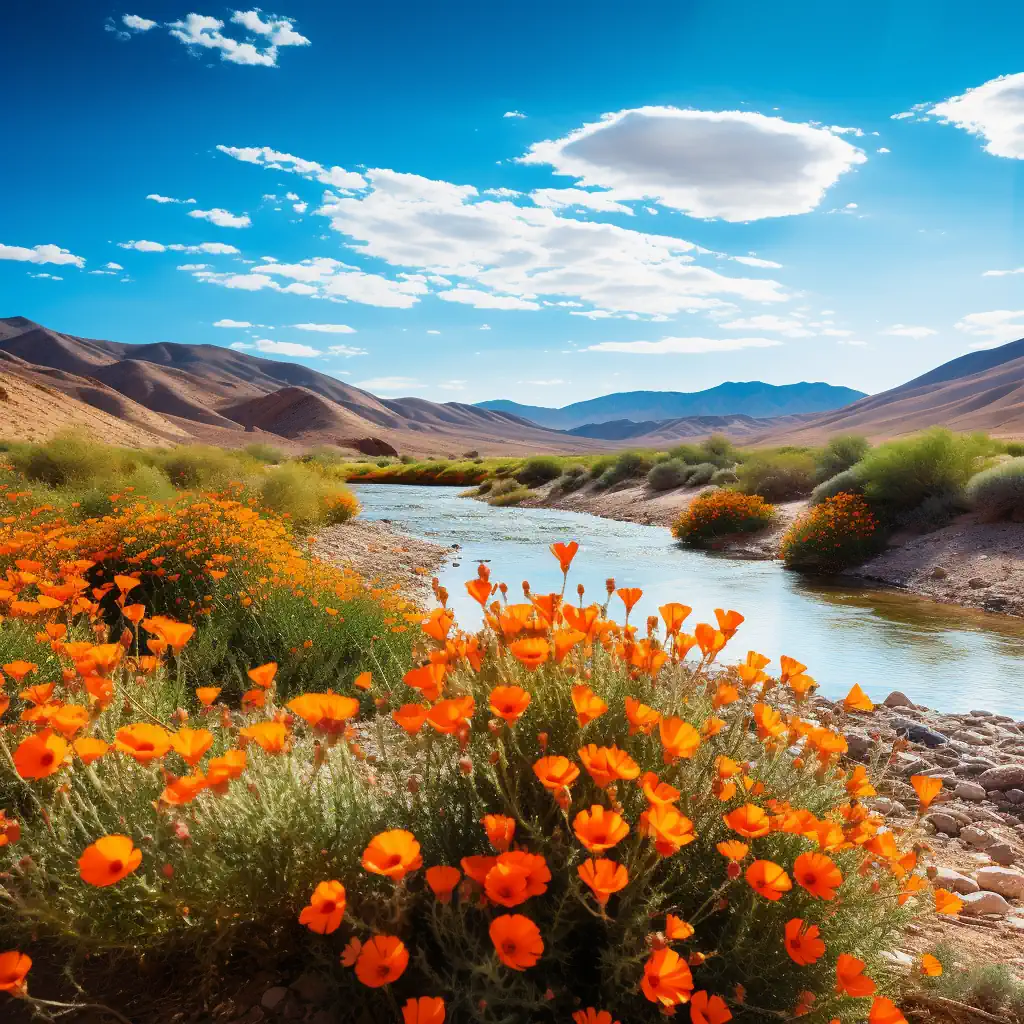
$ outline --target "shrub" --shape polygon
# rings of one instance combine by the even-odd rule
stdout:
[[[108,488],[116,485],[118,480],[143,463],[140,454],[99,443],[82,431],[68,430],[59,433],[43,444],[19,447],[11,451],[8,456],[16,468],[22,471],[29,481],[42,483],[55,488]]]
[[[569,466],[558,480],[556,484],[557,491],[566,492],[571,492],[581,488],[587,483],[588,477],[588,472],[587,467],[577,464]]]
[[[669,458],[680,461],[689,465],[696,465],[701,463],[707,461],[705,452],[700,446],[689,444],[681,444],[672,448],[668,453]]]
[[[856,469],[848,469],[819,484],[812,490],[810,498],[810,505],[816,505],[840,493],[863,494],[863,486]]]
[[[613,486],[631,479],[646,475],[652,467],[650,460],[637,452],[627,451],[619,455],[612,464],[601,473],[598,482],[601,487]]]
[[[1024,456],[1024,442],[1012,442],[1005,442],[1003,446],[1005,453],[1013,457],[1020,457]]]
[[[286,460],[286,455],[284,451],[277,447],[263,442],[256,442],[245,446],[244,451],[249,457],[259,462],[267,464],[276,465],[281,463]]]
[[[1009,518],[1019,522],[1024,515],[1024,458],[1017,458],[978,473],[969,480],[966,489],[966,499],[970,507],[977,511],[983,520],[992,521]]]
[[[590,478],[595,481],[599,479],[614,466],[616,459],[614,456],[603,456],[596,459],[591,463],[589,471]]]
[[[724,468],[734,465],[738,460],[738,452],[734,445],[725,435],[715,434],[704,440],[699,446],[702,456],[702,461],[712,463],[718,468]]]
[[[487,503],[493,506],[502,507],[518,505],[524,500],[531,496],[530,488],[519,485],[496,493],[493,489]]]
[[[757,494],[770,501],[777,502],[794,500],[809,495],[814,485],[816,468],[813,458],[805,453],[755,452],[737,467],[738,488],[748,494]]]
[[[280,466],[269,473],[259,483],[258,490],[261,506],[289,520],[293,530],[307,532],[327,523],[335,524],[345,522],[359,512],[359,505],[350,491],[342,485],[334,483],[300,463],[294,462]]]
[[[709,482],[713,485],[722,486],[737,482],[738,478],[734,469],[730,468],[723,468],[715,471],[712,475]]]
[[[161,461],[162,468],[176,487],[187,489],[219,489],[234,481],[240,480],[244,471],[238,457],[216,447],[200,445],[188,445],[172,449]]]
[[[562,474],[561,466],[556,458],[541,456],[528,459],[517,473],[516,478],[520,484],[530,488],[537,487],[556,479]]]
[[[655,490],[662,491],[682,486],[689,474],[689,469],[682,461],[672,459],[655,464],[647,474],[647,485]]]
[[[715,464],[710,462],[705,462],[692,467],[686,475],[685,480],[685,484],[690,487],[701,486],[710,483],[717,470]]]
[[[871,446],[865,437],[857,435],[843,435],[831,439],[816,455],[816,482],[822,483],[851,468],[862,459]]]
[[[863,497],[843,492],[808,509],[789,527],[780,545],[780,554],[787,567],[812,572],[834,573],[865,560],[877,551],[881,536],[878,523]]]
[[[944,428],[936,428],[906,440],[887,442],[869,451],[858,465],[857,472],[869,502],[883,514],[890,515],[914,508],[930,497],[941,494],[962,492],[969,479],[977,472],[983,459],[992,452],[992,444],[984,434],[956,435]]]
[[[748,495],[725,489],[718,489],[697,496],[672,527],[673,536],[691,546],[703,546],[733,534],[756,532],[770,525],[776,517],[776,509],[757,495]]]

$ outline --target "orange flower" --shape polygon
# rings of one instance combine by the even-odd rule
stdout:
[[[192,802],[208,785],[208,780],[199,772],[198,774],[180,777],[171,781],[166,785],[159,798],[163,803],[173,806],[180,806]]]
[[[83,706],[74,704],[61,706],[47,716],[49,725],[67,739],[71,739],[75,734],[89,724],[89,711]]]
[[[629,825],[617,812],[606,810],[603,806],[595,804],[587,811],[582,811],[577,814],[573,822],[574,831],[580,842],[591,852],[602,852],[613,847],[629,833]]]
[[[362,865],[365,870],[391,878],[396,881],[402,880],[409,872],[422,866],[420,845],[411,832],[399,829],[380,833],[372,839],[362,856]]]
[[[766,680],[766,675],[763,671],[764,667],[770,663],[770,659],[754,650],[748,651],[748,653],[744,662],[735,668],[744,685],[749,688]]]
[[[550,551],[558,561],[563,574],[567,574],[574,558],[579,549],[579,544],[575,540],[568,543],[558,542],[550,545]]]
[[[731,610],[725,611],[719,608],[714,610],[719,630],[723,635],[727,641],[733,637],[739,627],[745,620],[743,615],[735,611]]]
[[[522,915],[506,915],[497,916],[490,924],[489,934],[499,960],[513,970],[522,971],[536,964],[543,952],[544,946],[539,930],[533,921]]]
[[[690,759],[698,748],[701,741],[699,733],[692,725],[677,717],[662,718],[659,727],[659,733],[663,749],[663,758],[666,764],[678,758]]]
[[[489,581],[485,579],[479,578],[465,583],[466,591],[484,608],[491,594],[491,585]]]
[[[404,944],[396,936],[376,935],[362,946],[355,967],[356,974],[361,983],[368,987],[377,988],[388,984],[398,979],[404,972],[408,964],[409,954]]]
[[[682,941],[695,935],[695,930],[693,926],[684,920],[675,915],[666,914],[665,933],[667,939],[674,941]]]
[[[0,810],[0,848],[16,843],[21,838],[21,827],[19,822],[12,818],[8,818],[4,811]]]
[[[99,887],[103,887],[116,883],[137,869],[141,863],[143,853],[134,847],[132,840],[127,836],[115,834],[102,837],[87,848],[78,861],[80,877],[88,884]]]
[[[730,840],[717,843],[716,848],[720,854],[730,861],[738,862],[744,859],[747,855],[749,851],[749,846],[737,840]]]
[[[433,701],[438,699],[444,687],[444,681],[446,665],[438,663],[429,663],[404,673],[403,680],[409,687],[418,690],[425,700]]]
[[[661,720],[661,714],[654,709],[642,703],[635,698],[628,695],[625,699],[625,710],[629,725],[629,735],[635,735],[638,731],[648,736]]]
[[[19,951],[7,951],[0,954],[0,992],[8,992],[14,994],[21,993],[25,988],[25,979],[32,965],[32,959]]]
[[[784,655],[780,657],[780,682],[784,684],[791,678],[802,673],[806,670],[807,666],[798,662],[789,656]]]
[[[764,810],[753,804],[748,803],[724,816],[723,819],[726,825],[745,838],[757,838],[768,834],[771,829],[769,817]]]
[[[640,986],[647,999],[664,1007],[673,1007],[688,1001],[693,990],[693,979],[688,965],[670,946],[653,951],[644,965],[644,975]]]
[[[353,685],[360,690],[369,690],[372,686],[372,673],[365,671],[356,676],[353,682]]]
[[[955,894],[943,888],[936,888],[934,891],[935,909],[936,913],[952,916],[958,914],[964,905],[962,900]]]
[[[124,649],[120,643],[93,646],[89,649],[84,660],[90,664],[92,671],[104,676],[108,676],[118,666],[124,654]]]
[[[528,872],[525,867],[519,864],[504,862],[499,857],[485,877],[484,886],[487,897],[493,902],[506,907],[515,907],[529,899],[528,884]]]
[[[739,699],[739,694],[737,688],[722,681],[718,686],[713,698],[713,707],[717,709],[733,703]]]
[[[343,966],[348,967],[352,967],[357,961],[362,948],[362,943],[358,938],[352,937],[346,944],[340,956],[340,961]]]
[[[139,585],[141,581],[134,577],[119,574],[114,576],[114,581],[119,590],[124,594]]]
[[[144,764],[163,757],[171,747],[171,736],[163,727],[146,723],[137,723],[119,729],[116,734],[114,746],[117,751],[126,753],[140,763]]]
[[[486,877],[493,867],[497,864],[498,858],[494,856],[474,855],[461,858],[460,863],[464,872],[468,877],[483,887],[486,882]]]
[[[786,731],[785,724],[780,713],[769,705],[762,703],[754,704],[752,711],[757,729],[758,736],[761,740],[772,739],[783,735]]]
[[[534,637],[517,640],[509,644],[509,650],[516,659],[529,671],[534,671],[549,658],[551,649],[549,643],[543,638]]]
[[[454,622],[454,615],[445,608],[439,608],[432,611],[425,620],[420,623],[420,627],[425,634],[442,644],[446,640]]]
[[[481,823],[484,827],[489,840],[494,848],[499,851],[507,850],[514,835],[516,824],[515,819],[503,815],[487,814],[481,819]]]
[[[564,661],[565,657],[577,644],[586,639],[586,634],[574,629],[556,629],[551,634],[551,638],[554,645],[555,661],[560,664]]]
[[[724,634],[707,623],[698,623],[694,630],[694,635],[704,657],[712,659],[720,652],[727,642]]]
[[[654,840],[656,849],[661,856],[671,856],[684,846],[694,841],[693,823],[672,804],[662,804],[649,807],[640,817],[640,831]]]
[[[360,703],[354,698],[339,695],[330,690],[325,693],[307,693],[295,698],[287,704],[288,708],[305,721],[316,731],[335,737],[344,731],[347,721],[358,713]]]
[[[659,611],[665,623],[666,632],[668,636],[673,636],[679,633],[685,620],[691,614],[692,608],[675,602],[660,606]]]
[[[641,598],[643,594],[642,588],[619,588],[616,593],[625,605],[627,621],[628,621],[628,616],[632,609]]]
[[[533,764],[534,773],[545,788],[555,791],[571,786],[579,776],[579,768],[566,757],[558,755],[543,757]]]
[[[337,930],[341,923],[346,907],[346,892],[344,887],[338,880],[320,882],[313,893],[309,904],[300,912],[299,921],[316,934],[330,934]]]
[[[55,683],[48,683],[44,684],[37,684],[20,691],[19,696],[21,699],[36,706],[41,706],[50,701],[55,689]]]
[[[275,678],[279,665],[275,662],[270,662],[247,671],[248,678],[256,685],[266,689],[271,686]]]
[[[848,794],[859,799],[876,795],[875,787],[870,782],[867,776],[867,771],[864,765],[857,765],[851,775],[846,779],[845,787]]]
[[[126,605],[122,609],[122,615],[129,621],[136,625],[145,617],[146,611],[145,606],[141,604]]]
[[[14,761],[17,772],[23,779],[41,779],[56,773],[61,767],[68,750],[68,743],[48,728],[23,740],[14,752]]]
[[[642,777],[640,781],[644,795],[652,805],[671,804],[680,798],[681,792],[668,784],[660,781],[656,773],[647,771]]]
[[[800,966],[805,966],[814,963],[825,954],[825,944],[820,938],[820,932],[818,927],[814,925],[806,926],[804,920],[799,918],[793,918],[785,925],[785,947],[792,960]]]
[[[276,754],[285,752],[288,748],[289,732],[286,726],[282,723],[274,721],[256,723],[241,729],[239,735],[244,738],[255,742],[267,753]]]
[[[781,899],[782,895],[792,888],[792,882],[782,867],[772,861],[764,860],[755,860],[748,868],[746,872],[746,878],[748,882],[760,895],[773,902]]]
[[[221,687],[200,687],[195,690],[196,695],[200,702],[205,707],[210,707],[219,695],[221,691]]]
[[[843,877],[839,869],[828,856],[817,852],[806,852],[799,855],[794,862],[793,873],[798,884],[813,895],[827,901],[835,897],[838,886],[842,884]]]
[[[924,954],[921,961],[920,967],[921,975],[929,977],[934,977],[941,976],[943,972],[943,968],[941,963],[933,954]]]
[[[185,728],[170,736],[170,745],[189,766],[194,766],[213,745],[214,737],[212,733],[205,729],[195,729]]]
[[[849,712],[857,711],[864,712],[870,712],[874,710],[874,704],[863,691],[859,684],[854,685],[842,702],[844,709]]]
[[[430,709],[427,705],[417,704],[405,704],[392,712],[392,717],[397,724],[410,735],[418,733],[426,721]]]
[[[637,778],[640,773],[640,767],[627,753],[616,746],[606,747],[599,747],[595,744],[590,744],[578,750],[578,755],[584,766],[597,785],[603,789],[617,779],[630,780]]]
[[[417,998],[410,998],[402,1007],[403,1024],[444,1024],[445,1018],[445,1004],[443,999],[439,997],[422,996]]]
[[[229,781],[237,779],[245,769],[247,758],[245,752],[241,750],[229,750],[219,757],[211,758],[207,765],[207,782],[212,787],[225,787]]]
[[[448,866],[435,866],[427,869],[425,876],[427,883],[440,903],[448,904],[451,900],[452,895],[462,876],[460,871],[456,868]]]
[[[856,998],[866,997],[874,993],[876,987],[874,981],[863,974],[865,962],[847,953],[841,953],[838,958],[836,968],[837,985],[835,990],[840,994]]]
[[[489,701],[490,710],[496,715],[501,718],[510,726],[515,726],[519,719],[525,712],[532,699],[528,691],[518,686],[498,686],[491,690]]]
[[[907,1024],[906,1018],[897,1007],[893,1001],[885,997],[876,996],[873,1001],[868,1020],[870,1024]]]
[[[585,1009],[576,1011],[572,1015],[573,1024],[622,1024],[618,1021],[613,1021],[612,1016],[608,1011],[603,1010],[599,1011],[593,1007],[589,1007]]]
[[[25,677],[31,673],[38,670],[37,664],[22,660],[16,660],[3,665],[3,671],[20,685]]]
[[[590,858],[576,868],[580,878],[591,890],[600,905],[605,907],[611,895],[623,889],[628,883],[628,871],[624,866],[606,858]]]
[[[732,1019],[732,1015],[722,998],[716,995],[709,995],[705,990],[694,992],[690,1004],[690,1014],[691,1024],[725,1024]]]
[[[84,764],[88,765],[104,755],[109,749],[109,745],[101,739],[93,737],[83,737],[74,741],[73,746],[75,752]]]
[[[606,713],[608,709],[606,702],[596,695],[590,687],[584,684],[573,686],[571,692],[574,708],[577,714],[578,724],[582,727]]]
[[[924,813],[942,789],[943,783],[942,779],[921,775],[910,776],[910,781],[919,799],[919,813]]]
[[[475,704],[473,696],[467,696],[440,701],[432,707],[427,716],[427,722],[437,731],[443,734],[452,735],[468,726],[475,711]]]

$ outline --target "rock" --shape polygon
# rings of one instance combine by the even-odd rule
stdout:
[[[975,589],[982,589],[991,586],[991,583],[979,577],[974,577],[968,580],[968,587]]]
[[[886,960],[898,967],[908,968],[912,966],[914,962],[913,956],[901,950],[894,950],[892,951],[883,951],[881,955]]]
[[[336,443],[341,447],[354,449],[365,455],[372,456],[398,456],[398,451],[391,444],[379,438],[373,437],[366,437],[353,439],[338,439]]]
[[[906,718],[899,717],[893,719],[891,724],[897,734],[904,735],[913,742],[920,743],[933,748],[946,744],[949,740],[946,736]]]
[[[858,760],[866,760],[869,756],[875,745],[873,740],[866,734],[855,732],[849,732],[844,735],[847,742],[849,756]]]
[[[946,570],[939,566],[934,566],[929,574],[932,579],[940,580],[947,578],[948,574]]]
[[[989,833],[982,829],[972,825],[961,829],[960,834],[960,838],[964,840],[969,844],[977,849],[982,850],[986,849],[996,842]]]
[[[978,891],[961,897],[964,904],[961,913],[968,915],[993,915],[1001,917],[1005,917],[1012,908],[1001,895],[995,892],[987,891]]]
[[[945,888],[962,895],[978,892],[981,887],[974,879],[950,868],[941,867],[936,869],[934,882],[940,887]]]
[[[906,816],[909,812],[905,805],[894,799],[885,796],[873,798],[868,801],[869,806],[874,810],[884,815],[891,815]]]
[[[914,708],[915,706],[903,692],[899,691],[893,691],[883,700],[883,705],[890,708]]]
[[[1015,863],[1016,859],[1016,854],[1012,847],[1007,843],[1003,842],[998,842],[985,851],[988,856],[997,864],[1007,867]]]
[[[969,730],[961,730],[954,734],[952,739],[974,746],[987,746],[990,742],[989,738],[975,731]]]
[[[1019,804],[1024,803],[1024,790],[1016,789],[1012,789],[1005,792],[1006,799],[1012,804]]]
[[[267,990],[263,995],[261,1001],[261,1006],[267,1010],[273,1011],[279,1008],[288,995],[288,989],[282,986],[276,986]]]
[[[989,769],[981,774],[977,781],[988,790],[996,790],[1019,789],[1024,788],[1024,764],[1009,764],[999,766]]]
[[[331,989],[323,975],[308,971],[302,974],[292,983],[291,988],[301,999],[308,1003],[319,1004],[326,1000]]]
[[[957,784],[954,790],[954,796],[958,798],[973,802],[977,802],[986,799],[986,791],[984,787],[977,783],[964,781]]]
[[[1024,918],[1020,917],[1011,917],[1013,918],[1008,918],[1004,921],[1004,925],[1017,931],[1024,932]]]
[[[972,709],[969,713],[970,716],[978,718],[987,718],[994,717],[994,713],[990,711],[981,709]]]
[[[987,866],[979,869],[975,874],[975,878],[981,889],[996,893],[1008,899],[1017,899],[1024,898],[1024,873],[1007,867],[997,866]]]
[[[960,765],[960,773],[971,777],[978,776],[987,770],[997,766],[995,763],[987,759],[974,756],[969,758],[964,758]]]
[[[959,835],[961,826],[959,822],[953,817],[942,812],[932,812],[924,818],[931,823],[937,832],[954,837]]]

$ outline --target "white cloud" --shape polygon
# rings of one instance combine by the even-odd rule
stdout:
[[[247,321],[238,321],[231,319],[222,319],[213,323],[213,326],[219,328],[249,328],[254,326],[253,324]]]
[[[1016,269],[1002,270],[989,270],[984,272],[982,276],[989,277],[999,277],[1020,274],[1024,274],[1024,267],[1014,268]]]
[[[482,324],[479,328],[479,330],[491,330],[491,328],[489,324]]]
[[[385,376],[357,382],[356,386],[373,392],[383,391],[396,392],[422,389],[426,386],[412,378],[400,376]]]
[[[1007,158],[1024,159],[1024,72],[995,78],[929,108],[928,113],[939,118],[942,123],[954,125],[985,140],[984,150],[993,155]]]
[[[324,333],[335,333],[346,334],[355,333],[355,329],[347,325],[341,324],[302,323],[293,325],[294,328],[306,331]]]
[[[85,264],[85,259],[70,252],[54,244],[47,244],[37,245],[31,248],[0,244],[0,260],[9,260],[39,264],[73,265],[82,268]]]
[[[852,336],[855,332],[848,330],[828,327],[821,330],[820,333],[822,336],[844,338]]]
[[[525,193],[513,189],[502,187],[485,189],[482,194],[499,198],[517,198],[523,196]]]
[[[510,110],[512,111],[507,111],[503,114],[503,118],[510,119],[510,118],[519,119],[525,119],[527,115],[517,110]]]
[[[899,323],[891,326],[879,332],[884,335],[900,337],[908,337],[917,340],[930,336],[938,334],[938,331],[926,326],[907,325]]]
[[[365,188],[366,182],[362,175],[337,166],[328,168],[319,163],[274,150],[267,147],[233,147],[217,145],[218,150],[237,160],[276,170],[294,173],[311,180],[343,190]]]
[[[303,358],[319,358],[322,354],[321,350],[303,344],[288,342],[282,342],[270,339],[255,339],[254,343],[257,350],[264,353]]]
[[[274,67],[277,63],[279,47],[310,45],[310,40],[295,31],[292,22],[284,19],[264,23],[259,16],[259,11],[236,12],[230,20],[248,31],[249,37],[245,42],[222,33],[225,23],[214,17],[190,13],[184,20],[167,24],[171,35],[192,49],[215,49],[220,51],[221,59],[235,64]]]
[[[797,319],[781,317],[773,314],[763,314],[737,319],[722,323],[721,327],[732,330],[759,331],[777,332],[785,336],[796,338],[813,336],[815,332],[807,329],[805,325]]]
[[[465,385],[469,382],[465,380],[450,380],[445,382],[441,382],[436,385],[439,389],[445,390],[460,391],[465,390]]]
[[[890,148],[881,147],[876,150],[876,153],[881,154],[887,154],[891,152]]]
[[[293,204],[293,210],[300,214],[304,214],[308,208],[309,203],[305,202],[297,202]]]
[[[156,27],[157,22],[132,14],[126,14],[122,16],[122,23],[128,28],[137,32],[144,32]]]
[[[218,208],[207,210],[194,210],[189,212],[190,217],[205,220],[217,226],[233,228],[245,228],[251,226],[251,219],[247,214],[235,215],[226,210]]]
[[[367,355],[368,353],[366,349],[358,347],[345,345],[335,345],[328,348],[328,353],[335,356],[339,356],[347,358],[358,356]]]
[[[146,199],[162,204],[196,204],[195,198],[184,199],[180,199],[169,197],[154,193],[146,196]]]
[[[434,329],[429,329],[425,332],[430,335],[439,335],[442,333],[438,330]]]
[[[603,342],[580,349],[580,351],[614,352],[628,354],[694,354],[732,351],[749,348],[762,348],[779,346],[783,343],[776,339],[757,337],[714,339],[695,337],[665,337],[658,341]]]
[[[116,276],[116,272],[107,270],[98,269],[96,270],[88,271],[89,274],[95,276]],[[39,274],[34,276],[40,276]]]
[[[147,240],[132,241],[117,243],[119,247],[144,252],[161,252],[168,251],[181,252],[193,254],[200,253],[215,255],[237,255],[240,251],[236,247],[222,243],[201,243],[196,245],[174,244],[165,244]]]
[[[970,335],[982,337],[986,340],[971,346],[973,348],[986,348],[995,346],[1024,337],[1024,310],[1011,311],[1007,310],[994,310],[970,314],[964,317],[954,325],[956,329]]]
[[[242,351],[251,350],[255,347],[252,344],[240,341],[230,343],[228,347],[233,350],[237,350]]]
[[[562,138],[533,144],[522,163],[551,165],[555,172],[576,178],[581,185],[611,189],[616,200],[651,199],[698,217],[742,221],[804,213],[813,210],[841,175],[867,159],[862,151],[826,129],[751,112],[684,110],[672,107],[642,107],[605,115],[600,122],[587,124]]]
[[[124,269],[121,265],[114,262],[109,262],[105,264],[105,269],[117,271],[120,271]]]
[[[776,262],[762,259],[750,256],[732,256],[731,259],[742,264],[755,267],[774,269],[781,269],[783,265]]]
[[[178,265],[176,269],[180,271],[193,272],[211,269],[213,265],[202,263],[194,263],[192,264],[186,264]]]
[[[33,278],[42,279],[48,279],[58,281],[62,281],[63,277],[45,272],[33,273],[29,272],[28,276]]]
[[[594,192],[576,188],[543,188],[530,193],[530,197],[537,206],[548,208],[582,207],[605,213],[623,213],[631,216],[635,213],[631,208],[614,200],[608,192]]]
[[[536,310],[541,308],[537,302],[531,301],[508,295],[499,295],[466,287],[437,293],[437,297],[445,301],[468,305],[481,309],[532,310]]]

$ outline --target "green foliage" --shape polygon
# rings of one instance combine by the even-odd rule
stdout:
[[[952,943],[942,943],[932,952],[944,968],[940,977],[922,979],[921,988],[926,995],[935,994],[1000,1017],[1008,1024],[1024,1021],[1024,984],[1006,964],[966,962]]]
[[[1015,458],[1024,456],[1024,442],[1018,442],[1013,441],[1009,442],[1005,442],[1003,446],[1005,453]]]
[[[1005,519],[1020,521],[1024,516],[1024,457],[1018,457],[980,472],[969,480],[966,489],[966,501],[986,521]]]
[[[70,430],[59,433],[48,441],[38,445],[16,445],[9,450],[7,458],[29,481],[41,483],[54,488],[72,488],[87,489],[112,487],[122,477],[141,467],[143,463],[140,453],[97,443],[83,431]]]
[[[709,481],[712,485],[723,486],[737,482],[738,477],[734,469],[730,468],[723,468],[715,471]]]
[[[647,485],[655,490],[662,491],[682,486],[689,473],[687,465],[680,460],[670,459],[655,464],[647,474]]]
[[[529,488],[537,487],[556,479],[561,475],[562,468],[557,459],[550,457],[539,456],[528,459],[516,475],[517,482]]]
[[[835,573],[866,560],[879,549],[883,536],[878,523],[864,499],[859,495],[842,492],[808,509],[792,523],[780,543],[780,555],[788,568],[817,573]]]
[[[765,451],[754,453],[737,466],[738,488],[746,494],[758,494],[767,500],[775,502],[795,500],[809,494],[814,486],[816,468],[814,459],[806,453]]]
[[[734,444],[725,435],[717,434],[709,437],[700,443],[699,447],[702,457],[700,461],[713,463],[717,468],[724,468],[734,465],[738,460],[738,452]]]
[[[220,489],[235,481],[239,481],[246,473],[247,467],[241,464],[238,455],[215,447],[203,445],[187,445],[173,449],[159,461],[163,469],[175,487],[187,489]]]
[[[840,493],[861,494],[863,490],[863,485],[855,468],[851,468],[839,473],[819,484],[811,491],[810,505],[816,505]]]
[[[711,482],[715,474],[719,471],[714,463],[710,462],[704,462],[690,468],[685,477],[685,482],[686,486],[693,487],[702,486]]]
[[[688,444],[684,443],[673,447],[668,453],[668,457],[690,465],[696,465],[706,461],[706,455],[704,450],[698,445]]]
[[[776,508],[757,495],[747,495],[734,490],[720,488],[707,491],[697,496],[673,525],[672,532],[676,538],[691,546],[704,547],[711,545],[725,537],[737,534],[758,532],[772,524],[777,516]]]
[[[830,439],[826,445],[816,453],[816,482],[820,484],[851,468],[862,459],[871,446],[865,437],[857,435],[844,435]]]
[[[250,458],[262,463],[276,465],[284,461],[287,457],[283,450],[270,444],[262,442],[256,442],[245,446],[244,451]]]
[[[258,493],[261,506],[288,520],[293,528],[300,532],[307,532],[328,523],[346,522],[359,508],[351,494],[343,485],[334,483],[308,466],[295,461],[278,467],[264,476],[259,483]]]
[[[616,459],[614,456],[603,456],[596,459],[591,463],[589,473],[592,480],[598,480],[615,465]]]

